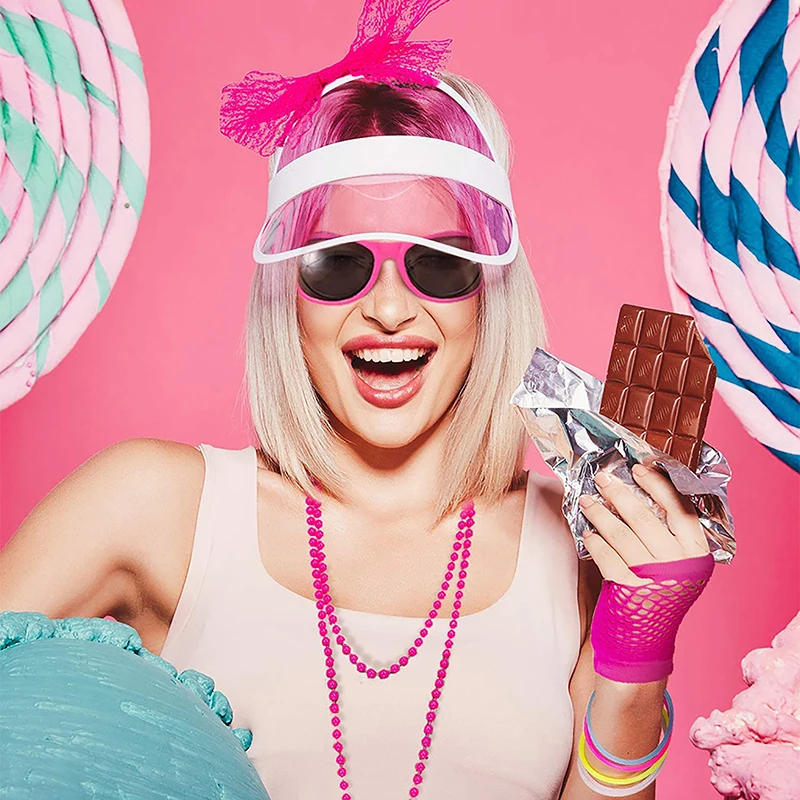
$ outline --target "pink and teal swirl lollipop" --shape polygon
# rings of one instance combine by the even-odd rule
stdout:
[[[131,245],[144,202],[150,149],[148,102],[141,59],[125,9],[119,0],[4,0],[0,6],[0,276],[0,410],[28,393],[36,381],[61,361],[106,302]]]

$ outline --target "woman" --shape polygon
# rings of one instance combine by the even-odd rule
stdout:
[[[579,561],[560,509],[560,483],[522,469],[527,437],[508,400],[544,330],[535,284],[521,247],[508,264],[498,263],[512,248],[513,210],[469,184],[437,175],[381,172],[300,190],[274,213],[259,237],[247,324],[247,378],[256,446],[235,450],[143,439],[121,442],[96,455],[61,483],[34,509],[0,556],[0,609],[39,610],[54,617],[110,615],[137,628],[147,648],[176,664],[209,673],[233,703],[236,725],[253,729],[251,756],[272,798],[525,798],[589,800],[615,793],[650,800],[664,748],[658,749],[668,667],[626,651],[626,631],[636,632],[624,604],[606,594],[603,657],[593,651],[590,625],[602,576],[606,587],[653,585],[640,567],[706,560],[708,548],[694,513],[659,472],[647,470],[636,479],[667,512],[666,527],[622,484],[613,479],[598,491],[618,510],[621,520],[596,501],[583,509],[598,532],[585,540],[596,565]],[[292,162],[329,145],[386,137],[421,137],[470,149],[508,171],[508,140],[501,118],[484,91],[449,72],[438,88],[355,80],[328,86],[308,127],[282,155],[269,192]],[[592,693],[589,751],[581,734]],[[360,239],[369,231],[391,231],[390,239]]]

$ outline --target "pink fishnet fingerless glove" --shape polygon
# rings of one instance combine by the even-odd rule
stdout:
[[[629,567],[639,577],[654,579],[651,583],[643,586],[628,586],[604,579],[592,623],[591,640],[594,651],[594,668],[597,673],[612,680],[628,683],[642,683],[660,680],[672,673],[676,634],[680,624],[688,610],[704,589],[713,571],[715,563],[711,553],[702,556],[667,562],[657,562]]]

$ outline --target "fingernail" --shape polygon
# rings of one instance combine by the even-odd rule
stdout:
[[[608,486],[611,482],[610,477],[604,472],[601,471],[596,474],[594,478],[596,485],[603,487]]]
[[[643,476],[649,474],[649,469],[645,466],[641,464],[636,464],[632,467],[632,471],[634,475]]]
[[[582,508],[586,508],[595,503],[594,499],[588,495],[584,495],[579,498],[579,504]]]

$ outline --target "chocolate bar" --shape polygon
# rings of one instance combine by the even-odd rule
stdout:
[[[694,472],[697,467],[707,418],[716,378],[716,369],[691,316],[625,304],[621,307],[599,413],[620,424],[655,447],[685,464]]]

